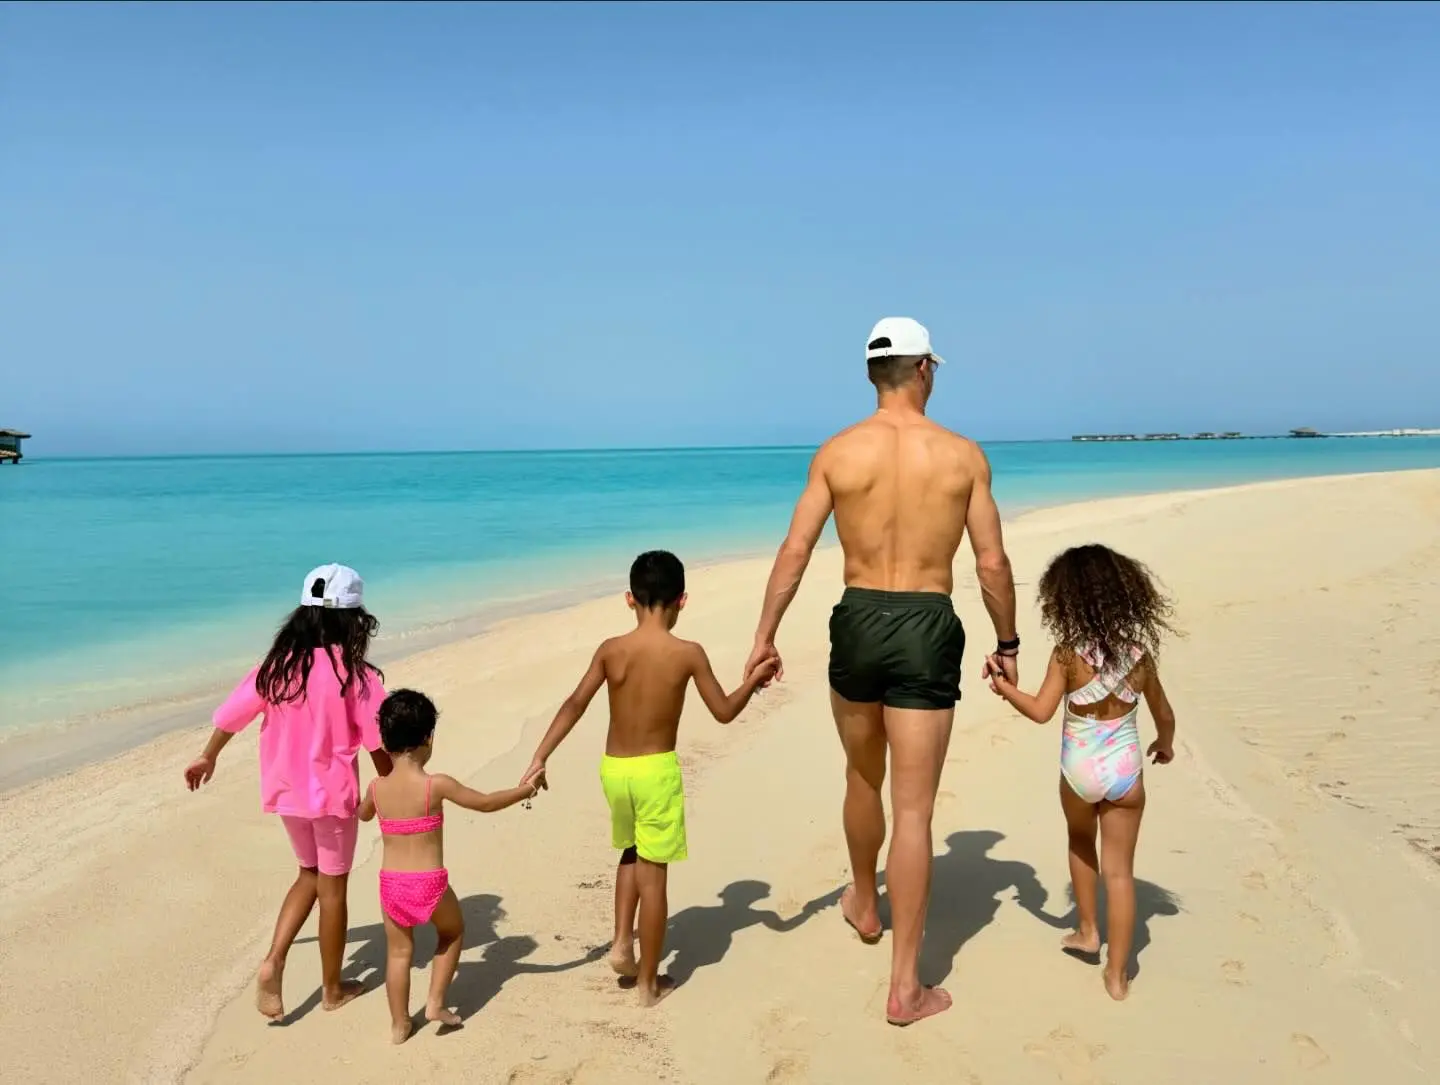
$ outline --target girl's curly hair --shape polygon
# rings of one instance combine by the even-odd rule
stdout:
[[[1106,661],[1118,659],[1133,646],[1157,658],[1162,634],[1177,632],[1170,622],[1174,605],[1144,564],[1098,543],[1070,548],[1056,557],[1042,576],[1038,588],[1042,620],[1062,650],[1074,653],[1093,646]]]

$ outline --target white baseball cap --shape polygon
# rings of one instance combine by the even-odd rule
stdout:
[[[928,355],[937,363],[943,364],[943,359],[933,351],[928,330],[916,320],[906,317],[886,317],[877,322],[872,329],[867,339],[866,361],[894,357],[915,357]]]
[[[302,587],[301,605],[340,609],[357,609],[363,606],[363,580],[355,570],[339,564],[329,564],[318,567],[309,573]]]

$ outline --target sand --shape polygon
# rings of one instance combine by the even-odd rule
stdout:
[[[336,1014],[319,1010],[313,922],[290,958],[287,1025],[267,1026],[252,1008],[251,980],[293,865],[282,829],[258,810],[253,732],[232,743],[210,788],[186,794],[180,770],[204,739],[204,722],[113,759],[0,797],[0,1013],[7,1082],[461,1081],[530,1083],[943,1081],[968,1083],[1423,1082],[1440,1074],[1440,718],[1440,470],[1281,483],[1087,503],[1024,515],[1006,529],[1020,584],[1025,683],[1038,679],[1046,652],[1030,587],[1051,554],[1074,541],[1103,540],[1149,561],[1176,593],[1186,638],[1171,645],[1163,668],[1180,721],[1176,763],[1147,772],[1150,801],[1139,849],[1138,974],[1128,1003],[1109,1002],[1096,971],[1056,950],[1069,906],[1062,823],[1055,794],[1058,733],[1016,717],[975,678],[990,629],[967,567],[955,593],[973,645],[935,822],[935,882],[923,971],[955,994],[953,1012],[905,1031],[882,1022],[890,945],[861,946],[833,907],[847,870],[839,819],[843,764],[825,705],[825,617],[839,590],[838,553],[820,552],[781,635],[788,677],[725,729],[694,706],[682,729],[692,858],[671,872],[671,971],[686,982],[659,1010],[640,1011],[593,952],[608,939],[613,856],[595,770],[605,722],[601,704],[552,761],[552,789],[529,810],[449,817],[447,859],[470,925],[453,997],[468,1022],[447,1036],[428,1026],[402,1048],[390,1047],[384,994],[376,989]],[[481,636],[390,665],[388,682],[424,687],[443,707],[435,766],[485,788],[510,784],[598,640],[630,620],[618,598],[511,621]],[[680,631],[707,644],[721,674],[733,680],[745,657],[768,561],[696,570]],[[376,834],[364,828],[351,891],[349,974],[378,983],[384,947],[376,890]]]

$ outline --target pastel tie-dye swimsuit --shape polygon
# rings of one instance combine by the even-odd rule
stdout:
[[[1117,801],[1130,791],[1140,779],[1143,762],[1137,727],[1139,694],[1126,681],[1144,653],[1139,648],[1131,648],[1127,663],[1110,666],[1093,648],[1080,652],[1079,656],[1095,669],[1095,675],[1086,685],[1065,697],[1060,771],[1075,794],[1086,802]],[[1112,696],[1132,706],[1123,716],[1108,721],[1077,715],[1070,706],[1097,704]]]

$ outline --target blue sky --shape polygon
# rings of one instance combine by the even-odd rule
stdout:
[[[892,312],[924,320],[950,362],[936,391],[935,416],[981,439],[1034,438],[1097,430],[1440,425],[1440,5],[520,5],[6,5],[0,9],[0,423],[36,431],[35,453],[530,447],[813,442],[870,407],[862,347],[872,320]]]

